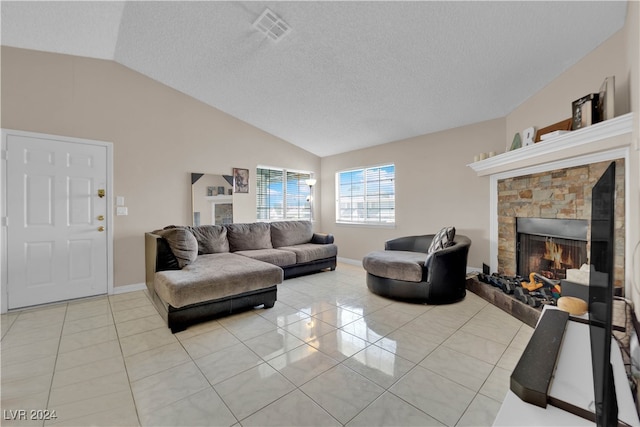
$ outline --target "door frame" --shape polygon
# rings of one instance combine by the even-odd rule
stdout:
[[[8,268],[7,235],[8,227],[7,218],[7,140],[10,135],[36,138],[49,139],[69,143],[94,145],[106,148],[106,190],[107,196],[106,205],[107,245],[107,294],[112,295],[114,290],[113,247],[114,249],[113,235],[114,198],[113,191],[113,143],[109,142],[41,133],[7,129],[2,128],[1,136],[0,190],[1,207],[0,216],[1,220],[0,229],[0,313],[6,313],[8,309]]]

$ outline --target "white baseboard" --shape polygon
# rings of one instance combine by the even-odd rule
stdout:
[[[112,293],[113,295],[125,293],[138,291],[142,290],[146,290],[146,283],[136,283],[138,284],[133,284],[121,286],[114,287]]]

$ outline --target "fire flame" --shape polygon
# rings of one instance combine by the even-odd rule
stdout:
[[[573,261],[569,252],[566,259],[563,259],[563,247],[555,243],[552,238],[547,238],[545,242],[545,253],[543,257],[545,259],[554,262],[554,268],[558,269],[562,268],[562,264],[569,265],[573,265]]]

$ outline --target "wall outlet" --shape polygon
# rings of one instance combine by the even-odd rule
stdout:
[[[124,216],[128,215],[128,207],[118,206],[116,211],[116,215],[119,216]]]

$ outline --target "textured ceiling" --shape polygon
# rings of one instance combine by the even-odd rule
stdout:
[[[625,25],[626,2],[561,1],[541,2],[430,2],[362,2],[229,2],[2,2],[1,41],[3,45],[113,60],[320,156],[325,156],[504,116]],[[267,6],[293,28],[290,33],[276,44],[251,26]]]

